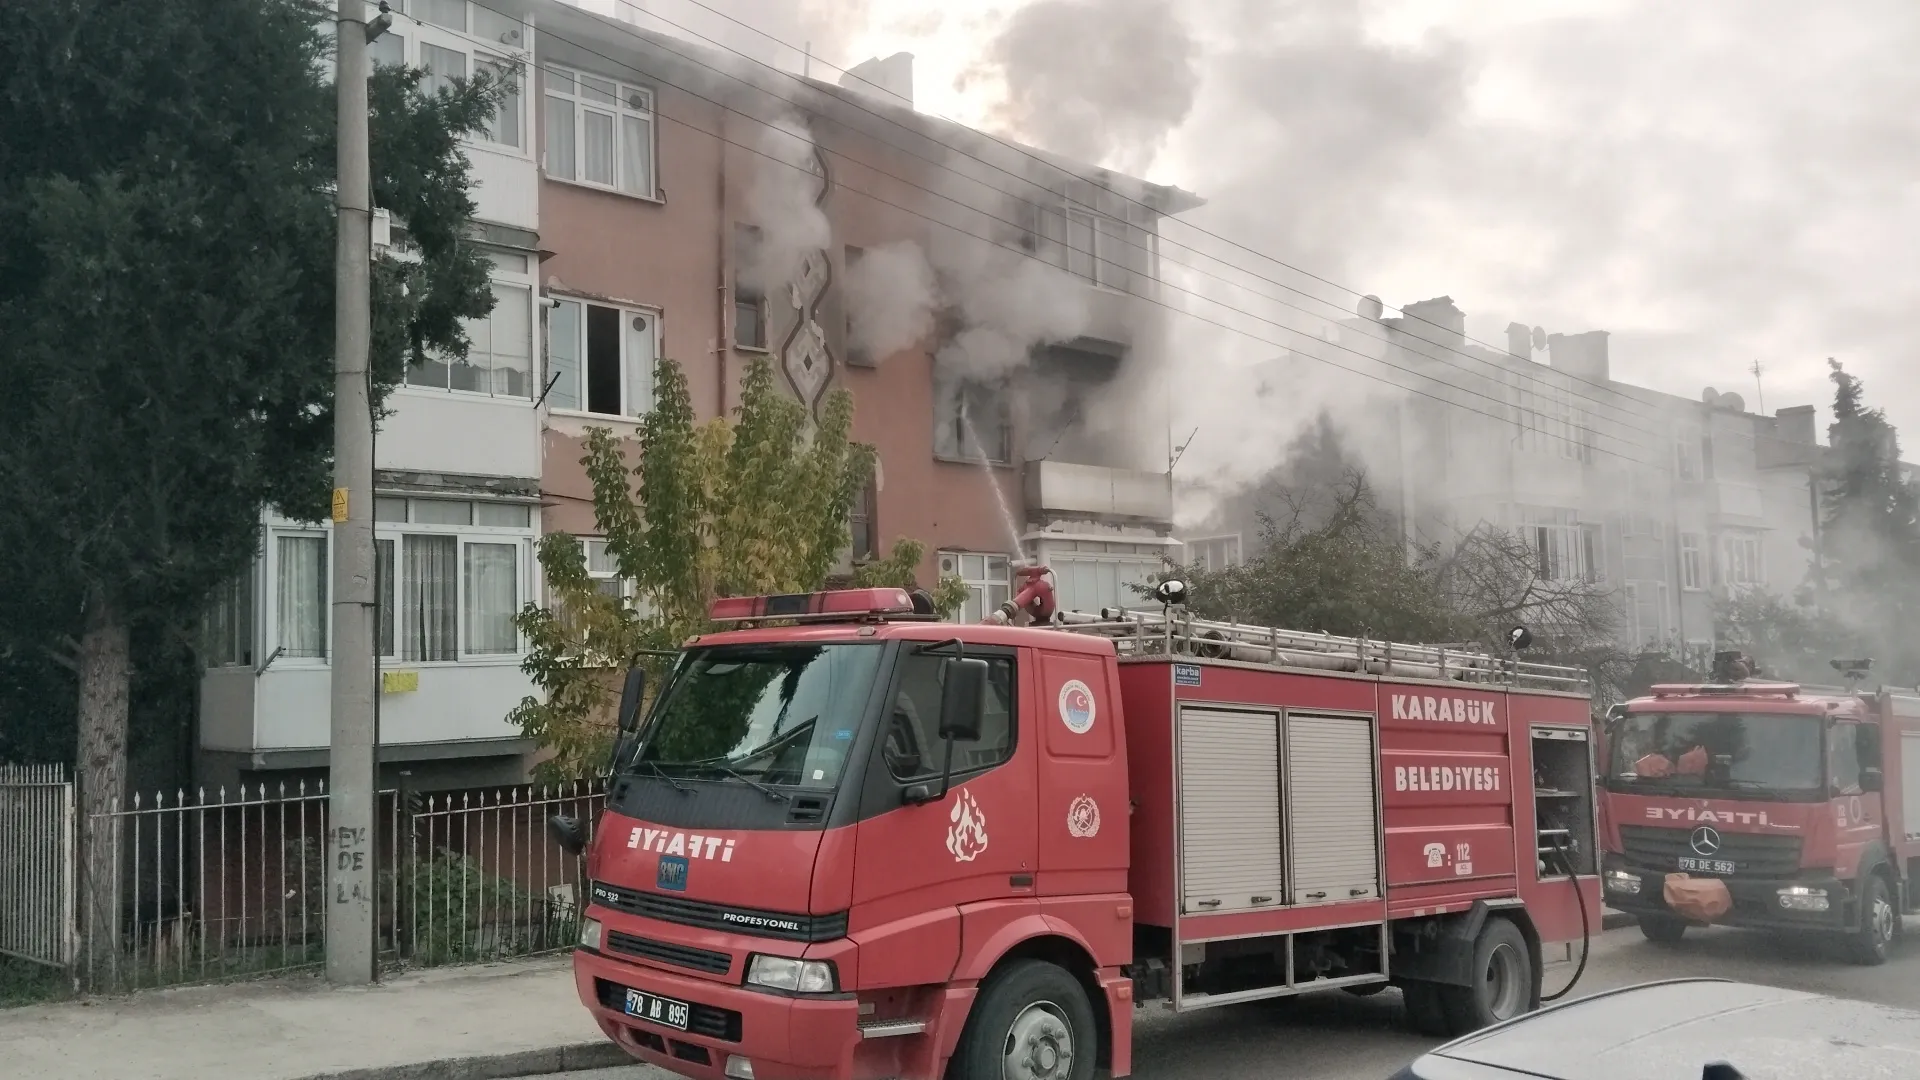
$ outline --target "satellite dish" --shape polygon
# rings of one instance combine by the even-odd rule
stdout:
[[[1380,298],[1374,295],[1364,295],[1359,301],[1355,312],[1364,319],[1377,320],[1381,318],[1383,313],[1383,304]]]
[[[1547,344],[1547,334],[1543,327],[1539,326],[1532,327],[1532,339],[1533,347],[1537,350],[1546,348]]]
[[[1717,407],[1737,412],[1745,412],[1743,397],[1736,392],[1729,392],[1721,395],[1715,403]]]
[[[1706,405],[1713,406],[1717,401],[1721,394],[1714,388],[1710,386],[1704,389],[1701,396],[1701,399]]]

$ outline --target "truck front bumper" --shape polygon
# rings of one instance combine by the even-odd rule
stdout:
[[[797,997],[680,975],[579,949],[573,954],[577,993],[605,1033],[638,1059],[682,1075],[717,1080],[833,1080],[853,1076],[854,1053],[861,1040],[857,1002],[851,994],[822,997]],[[630,988],[689,1006],[686,1029],[628,1014],[625,1005]]]
[[[1713,922],[1717,925],[1753,928],[1842,932],[1859,926],[1858,898],[1850,883],[1828,875],[1788,878],[1722,877],[1734,904],[1731,910]],[[1611,855],[1604,860],[1602,877],[1603,903],[1628,914],[1662,916],[1685,919],[1668,906],[1663,896],[1666,874],[1676,872],[1631,865]]]

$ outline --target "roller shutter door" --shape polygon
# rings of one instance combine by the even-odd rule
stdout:
[[[1289,714],[1286,719],[1287,776],[1291,897],[1295,904],[1325,903],[1379,897],[1379,832],[1376,813],[1374,725],[1370,717]]]
[[[1284,902],[1279,753],[1279,717],[1277,713],[1187,707],[1179,715],[1182,911],[1192,914],[1265,908]]]

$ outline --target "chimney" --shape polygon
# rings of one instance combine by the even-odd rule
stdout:
[[[1579,334],[1553,334],[1548,336],[1548,346],[1551,366],[1581,380],[1602,383],[1609,381],[1608,332],[1595,330]]]
[[[914,101],[913,70],[913,54],[902,51],[883,59],[873,58],[859,64],[845,72],[839,82],[840,86],[868,94],[912,109]]]
[[[1776,431],[1779,438],[1785,442],[1808,445],[1816,443],[1816,408],[1812,404],[1780,409],[1776,413]]]
[[[1532,356],[1532,328],[1518,322],[1512,322],[1506,329],[1508,344],[1508,352],[1513,356],[1530,360]]]
[[[1464,315],[1447,295],[1406,305],[1403,309],[1402,329],[1411,336],[1446,347],[1459,347],[1464,345]]]

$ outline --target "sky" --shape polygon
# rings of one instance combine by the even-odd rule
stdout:
[[[1868,396],[1920,446],[1920,373],[1906,362],[1920,308],[1920,130],[1912,104],[1920,99],[1920,5],[1908,0],[1854,0],[1836,5],[1771,0],[1009,0],[644,0],[656,25],[826,79],[867,57],[912,51],[919,109],[1199,193],[1209,203],[1166,229],[1162,247],[1182,346],[1244,364],[1275,354],[1368,292],[1394,306],[1444,294],[1467,312],[1469,336],[1500,345],[1512,320],[1558,332],[1610,331],[1613,377],[1696,399],[1705,386],[1742,393],[1750,409],[1816,403],[1827,422],[1829,355],[1866,380]],[[580,0],[583,6],[635,12],[624,0]]]

